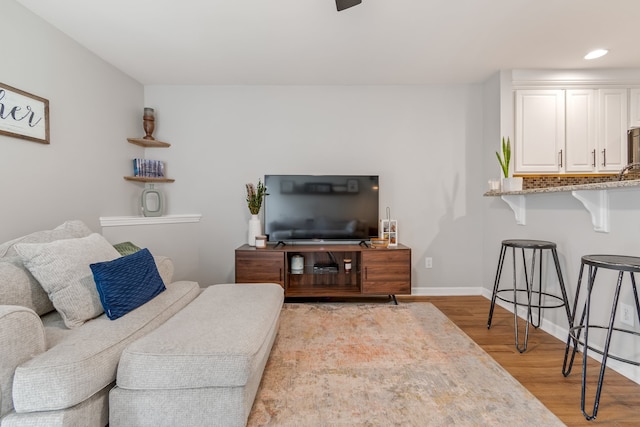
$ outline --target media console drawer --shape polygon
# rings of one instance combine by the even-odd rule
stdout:
[[[411,249],[403,245],[395,247],[374,249],[358,245],[289,245],[259,249],[245,244],[235,250],[235,273],[236,283],[261,283],[272,282],[281,284],[285,290],[285,296],[295,297],[387,295],[411,295]]]

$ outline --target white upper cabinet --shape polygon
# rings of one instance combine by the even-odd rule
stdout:
[[[515,173],[545,172],[550,173],[557,173],[561,171],[563,161],[565,141],[564,90],[517,90],[515,94],[516,132],[513,148],[515,160]]]
[[[566,106],[565,116],[566,122],[566,132],[565,137],[566,141],[565,172],[594,172],[597,163],[596,134],[596,92],[592,89],[575,89],[573,90],[566,90],[565,98]]]
[[[640,88],[631,88],[629,95],[629,127],[640,127]]]
[[[599,152],[597,170],[602,172],[609,171],[619,172],[627,163],[627,110],[628,100],[627,89],[598,89],[598,116],[597,120],[598,128],[598,148]]]
[[[627,164],[626,135],[628,124],[628,89],[605,88],[601,89],[530,89],[515,91],[515,137],[514,148],[516,173],[606,173],[617,172]],[[637,98],[640,108],[640,93]]]

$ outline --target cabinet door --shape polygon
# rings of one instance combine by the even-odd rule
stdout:
[[[542,172],[558,173],[563,170],[565,139],[565,117],[564,90],[517,90],[515,95],[516,131],[515,141],[513,149],[515,157],[515,172],[525,173]]]
[[[279,251],[273,252],[266,250],[237,250],[235,256],[235,283],[278,283],[284,287],[284,253]]]
[[[362,252],[362,293],[367,294],[384,295],[407,294],[411,294],[411,251],[408,249],[391,249],[387,250],[374,250]]]
[[[629,127],[640,127],[640,88],[631,88],[629,95]]]
[[[627,135],[627,89],[598,89],[598,163],[597,167],[598,171],[618,171],[627,164],[627,153],[626,149]]]
[[[566,162],[565,167],[565,172],[594,172],[596,169],[597,158],[596,145],[596,129],[595,90],[589,89],[577,90],[566,90],[565,95],[566,108],[565,153]]]

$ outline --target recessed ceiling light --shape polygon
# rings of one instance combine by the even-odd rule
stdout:
[[[586,55],[585,55],[584,59],[589,60],[599,58],[607,54],[609,50],[603,49],[597,49],[590,52]]]

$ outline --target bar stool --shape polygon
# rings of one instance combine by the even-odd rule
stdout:
[[[573,310],[575,320],[577,306],[580,295],[581,286],[585,265],[589,265],[586,298],[582,311],[579,324],[570,326],[565,352],[563,367],[563,373],[565,377],[570,374],[578,347],[583,346],[582,382],[581,399],[581,410],[587,420],[595,419],[597,414],[606,365],[608,358],[635,365],[640,367],[640,362],[626,359],[609,353],[610,342],[614,331],[640,336],[640,332],[621,328],[614,326],[619,297],[623,281],[624,272],[629,272],[638,319],[640,323],[640,305],[636,286],[634,273],[640,272],[640,257],[612,255],[586,255],[582,258]],[[618,276],[608,325],[595,325],[590,323],[591,298],[597,272],[599,268],[618,271]],[[589,350],[602,355],[601,365],[592,413],[588,414],[585,410],[586,378],[587,372],[587,354]],[[589,344],[589,332],[593,329],[607,329],[604,350],[600,350]],[[573,348],[569,359],[569,348],[571,344]],[[584,340],[581,342],[581,335],[584,330]]]
[[[487,326],[490,329],[496,300],[497,299],[513,304],[514,317],[515,345],[518,351],[522,353],[526,351],[528,341],[529,327],[530,323],[537,329],[540,325],[542,308],[555,308],[564,307],[566,312],[569,323],[571,326],[571,314],[566,291],[561,271],[555,243],[541,240],[518,239],[520,240],[503,240],[501,248],[492,296]],[[552,255],[559,283],[561,295],[553,294],[542,289],[542,258],[543,250],[549,250]],[[513,287],[499,289],[500,279],[508,247],[512,249],[513,269]],[[527,306],[525,335],[522,345],[519,339],[518,317],[517,306]],[[523,264],[525,287],[518,288],[516,262],[516,249],[521,249]],[[534,281],[536,262],[536,258],[539,258],[537,288],[534,288],[535,280]],[[525,250],[531,250],[530,266],[528,270]],[[533,322],[532,308],[537,309],[537,323]],[[526,292],[526,303],[519,300],[518,295]],[[509,292],[513,297],[501,296]]]

